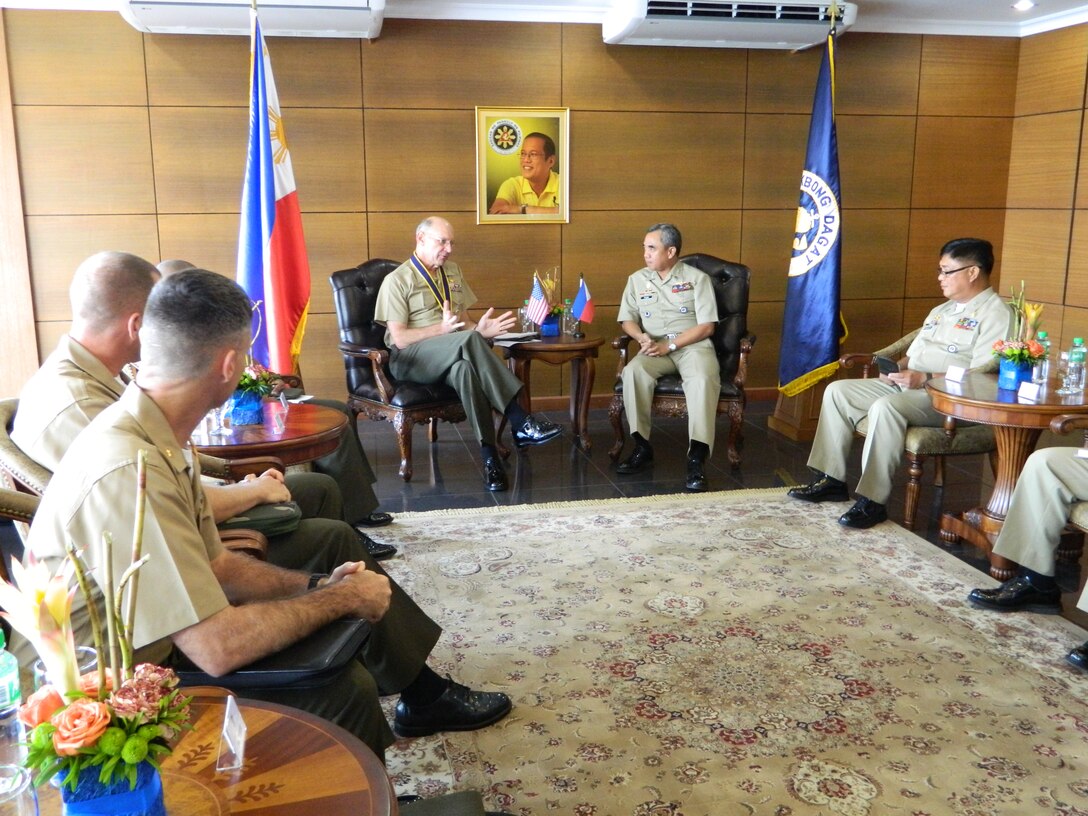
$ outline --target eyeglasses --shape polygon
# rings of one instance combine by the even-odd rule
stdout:
[[[520,152],[520,159],[527,159],[536,160],[544,157],[544,153],[536,151],[532,151],[528,152]]]
[[[971,264],[969,265],[963,266],[956,269],[948,270],[938,269],[937,272],[938,277],[948,277],[962,271],[976,266],[976,264]]]
[[[427,236],[429,238],[437,244],[441,246],[453,247],[453,239],[449,238],[444,238],[428,233]]]

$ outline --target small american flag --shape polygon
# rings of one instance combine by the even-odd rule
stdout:
[[[529,320],[534,323],[538,324],[542,323],[549,313],[551,308],[546,299],[543,288],[538,277],[534,274],[533,283],[533,288],[530,297],[526,314]]]

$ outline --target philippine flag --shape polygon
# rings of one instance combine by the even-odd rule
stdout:
[[[584,276],[580,277],[580,286],[572,305],[572,313],[576,320],[582,321],[586,323],[591,323],[593,319],[595,311],[591,295],[584,280]]]
[[[310,298],[310,274],[290,155],[268,53],[255,8],[252,12],[250,128],[247,160],[242,198],[237,271],[237,279],[255,304],[252,356],[275,372],[290,374],[296,371],[307,318]]]

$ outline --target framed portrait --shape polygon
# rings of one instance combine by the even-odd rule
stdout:
[[[496,108],[476,107],[477,170],[477,223],[565,223],[569,221],[569,108]]]

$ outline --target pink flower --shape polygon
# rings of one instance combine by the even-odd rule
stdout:
[[[94,745],[110,723],[110,712],[106,705],[88,698],[81,698],[74,701],[65,708],[54,714],[50,721],[56,728],[53,737],[54,750],[60,756],[75,756],[82,748]]]
[[[37,727],[41,723],[49,720],[57,711],[65,706],[65,702],[54,686],[47,684],[35,691],[19,709],[17,718],[30,729]]]

